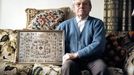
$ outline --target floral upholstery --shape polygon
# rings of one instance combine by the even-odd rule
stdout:
[[[55,65],[50,65],[46,64],[48,65],[38,64],[34,64],[33,71],[32,70],[32,75],[61,75],[61,70],[60,66],[55,66],[57,65],[53,66]]]
[[[4,29],[0,29],[0,60],[3,61],[15,62],[16,59],[15,56],[16,58],[15,54],[16,56],[17,44],[16,46],[17,40],[16,42],[17,38],[17,31],[8,29],[2,30]]]
[[[134,43],[133,39],[134,41],[133,35],[134,37],[133,31],[128,31],[130,32],[113,32],[107,33],[106,40],[107,38],[106,49],[105,47],[104,57],[103,57],[108,66],[111,67],[110,70],[112,73],[112,75],[124,75],[122,74],[129,75],[133,75],[134,73]]]
[[[51,9],[39,9],[41,10],[37,9],[34,9],[30,8],[26,9],[27,17],[27,29],[43,30],[52,30],[56,28],[56,26],[67,18],[66,15],[68,14],[69,10],[69,8],[67,7],[63,7],[65,8]]]
[[[129,38],[128,37],[128,33],[124,32],[111,32],[113,33],[108,33],[106,37],[107,41],[105,50],[104,55],[104,59],[109,66],[112,67],[116,67],[123,68],[125,59],[126,59],[128,49],[123,46],[130,42]]]
[[[0,62],[0,75],[31,75],[33,66],[32,64],[17,64],[9,62]]]
[[[126,64],[124,66],[125,71],[126,75],[133,75],[134,73],[134,47],[133,50],[128,53],[128,58],[127,56]]]

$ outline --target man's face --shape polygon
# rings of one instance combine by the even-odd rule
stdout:
[[[74,0],[74,11],[76,15],[76,16],[80,17],[78,16],[83,17],[84,17],[84,18],[89,15],[89,13],[91,9],[91,3],[90,5],[89,0]]]

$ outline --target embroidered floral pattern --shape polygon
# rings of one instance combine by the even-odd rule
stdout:
[[[42,10],[32,9],[28,9],[26,10],[27,14],[27,18],[28,24],[27,22],[28,26],[27,24],[27,29],[42,30],[54,30],[58,24],[65,20],[66,19],[66,15],[68,11],[69,8],[60,8],[62,9],[58,8],[60,9],[46,9]]]
[[[31,22],[28,28],[38,30],[51,30],[55,29],[58,24],[64,20],[64,12],[62,10],[58,9],[53,9],[49,10],[46,10],[42,12],[39,12]]]

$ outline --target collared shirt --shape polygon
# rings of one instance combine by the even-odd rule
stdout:
[[[85,21],[86,22],[88,17],[87,17],[82,20],[79,19],[81,18],[76,17],[76,20],[78,24],[78,27],[81,33],[85,25]]]

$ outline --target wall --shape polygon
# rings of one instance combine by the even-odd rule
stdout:
[[[57,1],[53,0],[0,0],[0,28],[7,29],[22,29],[26,27],[26,16],[25,9],[28,8],[46,9],[47,8],[54,8],[67,7],[65,6],[71,7],[71,0],[55,0]],[[104,0],[92,0],[92,13],[91,11],[90,15],[94,16],[103,20],[103,16],[104,4]]]
[[[1,5],[2,1],[0,0],[0,25],[1,23]]]

